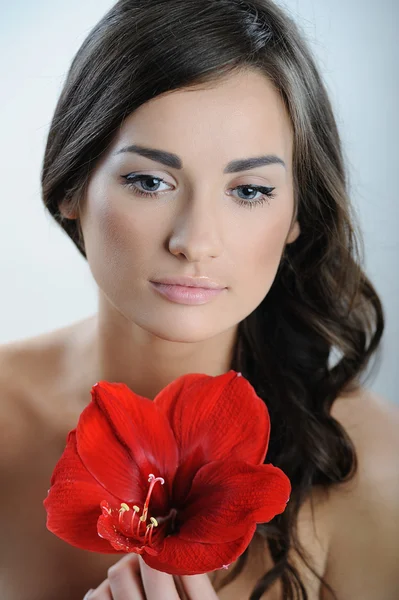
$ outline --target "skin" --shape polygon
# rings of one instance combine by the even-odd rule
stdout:
[[[112,567],[109,570],[108,578],[95,590],[89,591],[83,600],[99,600],[158,600],[162,597],[166,600],[219,600],[215,592],[210,580],[206,574],[200,575],[176,577],[153,569],[146,564],[139,555],[127,555]]]
[[[212,89],[181,90],[155,98],[141,107],[126,119],[110,147],[93,174],[81,210],[81,222],[89,266],[99,289],[99,310],[86,348],[94,380],[123,381],[138,393],[151,399],[172,380],[186,373],[201,372],[216,376],[229,370],[238,323],[254,311],[267,294],[273,282],[286,244],[293,242],[300,234],[298,222],[294,220],[294,199],[292,169],[293,136],[289,117],[279,96],[269,81],[258,73],[246,72],[228,78]],[[148,282],[166,275],[191,275],[215,278],[229,288],[206,304],[193,306],[177,304],[159,295]],[[174,152],[182,158],[184,169],[177,170],[132,153],[116,153],[122,148],[133,143]],[[287,168],[276,164],[228,175],[223,174],[223,168],[230,160],[274,153],[285,161]],[[124,175],[141,173],[164,180],[155,187],[160,191],[159,198],[144,198],[124,186]],[[237,204],[239,199],[260,198],[260,193],[249,195],[248,190],[230,190],[239,185],[273,186],[276,197],[268,203],[250,208]],[[142,190],[154,189],[154,181],[148,180],[135,185]],[[61,204],[63,215],[74,218],[65,205]]]

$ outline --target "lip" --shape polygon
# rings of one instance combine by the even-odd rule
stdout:
[[[187,287],[194,287],[204,289],[210,289],[214,290],[217,289],[221,290],[226,287],[218,282],[207,277],[164,277],[164,278],[151,282],[154,283],[169,285],[177,285]]]
[[[227,288],[218,288],[214,289],[208,288],[200,288],[196,286],[185,286],[174,284],[166,284],[150,281],[151,284],[158,293],[175,303],[189,305],[203,305],[222,293]]]

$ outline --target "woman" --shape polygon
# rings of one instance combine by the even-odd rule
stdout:
[[[99,291],[98,314],[59,330],[1,348],[4,430],[2,456],[4,575],[0,597],[10,600],[80,599],[92,587],[91,600],[175,599],[181,596],[191,600],[271,598],[393,600],[399,585],[395,559],[398,533],[397,410],[362,386],[359,380],[380,342],[385,324],[379,297],[361,267],[339,136],[328,96],[312,57],[293,21],[269,0],[145,0],[123,0],[117,3],[89,34],[72,63],[49,132],[42,173],[43,201],[88,262]],[[123,382],[140,395],[151,399],[172,380],[186,373],[223,374],[231,368],[242,372],[268,406],[272,425],[267,461],[284,470],[294,487],[285,512],[259,527],[249,547],[227,571],[179,578],[152,570],[137,556],[99,555],[69,546],[46,530],[43,506],[52,470],[63,451],[67,434],[90,399],[90,388],[99,380]]]

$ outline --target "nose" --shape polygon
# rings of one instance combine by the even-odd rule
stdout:
[[[209,258],[215,258],[221,254],[222,250],[222,242],[220,234],[220,222],[218,209],[216,203],[203,198],[199,198],[187,203],[182,211],[178,215],[174,223],[173,232],[169,240],[169,251],[176,256],[180,255],[184,255],[189,262],[203,262]]]

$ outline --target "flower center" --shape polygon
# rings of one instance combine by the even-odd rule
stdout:
[[[145,546],[152,547],[152,541],[153,531],[159,524],[173,517],[173,522],[177,511],[173,508],[166,517],[159,517],[158,520],[153,517],[148,517],[149,504],[155,483],[160,482],[163,486],[165,482],[162,477],[156,477],[151,473],[147,479],[150,484],[144,505],[141,516],[139,516],[140,510],[140,506],[134,505],[130,508],[127,503],[121,503],[118,513],[117,521],[119,530],[125,537],[132,537],[138,540],[143,544],[135,550],[143,552]],[[114,511],[106,501],[102,501],[100,505],[104,516],[107,517],[113,516]],[[114,529],[116,534],[116,528],[114,524]],[[126,514],[131,512],[131,516]]]
[[[148,480],[150,485],[145,502],[142,515],[138,518],[138,513],[140,512],[140,508],[136,505],[133,506],[133,512],[130,523],[131,535],[138,538],[142,538],[141,527],[147,522],[148,508],[150,499],[154,486],[158,480],[164,486],[164,479],[161,477],[156,477],[152,474],[150,474]],[[158,526],[158,522],[154,517],[150,517],[150,523],[145,527],[143,546],[147,545],[148,540],[148,545],[152,545],[152,536],[153,528]],[[129,506],[123,502],[119,511],[119,524],[122,525],[122,520],[124,512],[126,512],[130,510]]]

